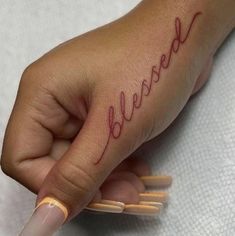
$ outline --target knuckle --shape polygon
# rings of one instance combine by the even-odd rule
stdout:
[[[6,156],[2,154],[1,159],[1,168],[4,174],[5,174],[10,177],[14,178],[17,172],[17,169],[15,164],[12,160],[12,158],[6,158]]]
[[[94,178],[86,171],[83,168],[68,161],[62,165],[58,165],[56,169],[56,173],[57,179],[60,183],[59,186],[69,186],[70,191],[74,192],[75,197],[76,196],[84,196],[92,194],[93,191],[97,183],[96,182]]]
[[[23,163],[24,157],[23,155],[18,152],[13,151],[15,150],[10,149],[6,140],[5,139],[1,156],[1,164],[0,162],[2,172],[8,176],[23,184],[24,182],[25,171],[25,167]]]
[[[1,157],[1,169],[3,172],[3,174],[4,172],[7,176],[9,172],[9,167],[6,162],[3,155]]]
[[[34,79],[40,75],[40,66],[36,63],[35,62],[26,67],[22,74],[21,79],[21,84],[23,84],[27,83],[32,80],[36,80]]]
[[[22,74],[20,82],[20,88],[25,87],[28,89],[30,88],[28,87],[32,88],[32,86],[37,86],[35,87],[42,86],[45,82],[49,81],[47,80],[52,77],[52,70],[50,66],[47,61],[40,60],[34,62],[25,68],[25,69]]]

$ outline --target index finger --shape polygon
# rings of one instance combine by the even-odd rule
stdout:
[[[8,123],[4,139],[2,152],[1,165],[3,172],[16,180],[32,191],[36,193],[38,192],[41,185],[47,174],[55,163],[55,160],[51,158],[50,153],[53,143],[54,137],[59,136],[68,138],[74,135],[78,130],[79,123],[71,122],[70,116],[56,100],[50,92],[44,89],[39,83],[39,79],[34,71],[27,71],[23,76],[20,85],[15,104]]]

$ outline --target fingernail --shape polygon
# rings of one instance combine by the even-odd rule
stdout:
[[[91,203],[86,207],[86,209],[94,211],[102,212],[117,213],[121,213],[123,211],[124,207],[125,206],[118,206],[109,204],[99,203],[93,203],[95,202]]]
[[[139,195],[140,201],[154,201],[164,203],[166,202],[168,198],[168,194],[165,192],[143,192],[145,193],[140,193]]]
[[[134,204],[126,204],[124,209],[123,212],[123,213],[128,214],[135,215],[139,215],[154,216],[160,213],[160,209],[158,207],[146,205]]]
[[[115,201],[102,199],[100,202],[100,203],[105,204],[107,204],[117,206],[123,208],[124,208],[125,204],[122,202]]]
[[[139,204],[142,205],[147,205],[154,206],[160,208],[160,211],[163,207],[163,204],[161,202],[149,201],[140,201]]]
[[[167,187],[171,185],[172,183],[172,177],[170,176],[157,176],[151,175],[153,176],[141,176],[140,178],[143,182],[145,186],[154,187]]]
[[[46,197],[39,203],[35,209],[33,214],[30,219],[28,223],[26,224],[21,233],[20,236],[49,236],[53,234],[64,222],[67,218],[68,214],[68,211],[66,207],[59,201],[55,199],[50,197]]]

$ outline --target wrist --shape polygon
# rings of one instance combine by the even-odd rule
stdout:
[[[196,29],[197,33],[192,38],[196,45],[200,44],[201,48],[204,48],[205,53],[212,53],[217,50],[217,49],[230,32],[232,31],[235,26],[235,0],[230,0],[218,1],[208,0],[174,1],[176,2],[168,1],[161,2],[153,0],[143,0],[127,17],[127,24],[135,36],[131,35],[130,39],[136,38],[141,40],[153,50],[159,47],[159,43],[164,45],[164,37],[168,35],[167,29],[171,29],[173,20],[174,21],[177,16],[186,24],[190,21],[193,15],[197,12],[202,12],[202,16],[199,23],[197,23]]]

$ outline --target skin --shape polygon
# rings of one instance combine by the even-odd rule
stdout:
[[[230,0],[220,1],[179,1],[175,2],[167,1],[144,0],[134,9],[123,17],[109,24],[68,41],[58,46],[27,67],[22,76],[15,104],[7,127],[2,151],[1,166],[3,171],[32,191],[38,194],[38,203],[44,196],[52,196],[60,200],[68,207],[71,218],[80,212],[92,199],[97,201],[102,198],[132,203],[138,203],[138,193],[144,191],[144,185],[139,181],[138,176],[151,174],[149,165],[131,154],[146,141],[155,137],[166,129],[178,115],[185,105],[190,97],[200,89],[209,77],[214,54],[225,39],[235,26],[235,2]],[[172,54],[170,65],[161,72],[161,79],[153,85],[150,94],[144,97],[141,105],[134,113],[130,121],[125,121],[119,136],[113,134],[107,145],[107,139],[115,122],[121,122],[122,116],[120,109],[120,92],[125,95],[125,110],[129,115],[132,108],[131,99],[134,93],[139,93],[143,79],[149,80],[153,65],[159,66],[160,57],[170,51],[171,44],[176,36],[175,22],[176,16],[180,19],[182,37],[186,35],[193,18],[197,12],[202,12],[193,25],[186,41],[181,45],[177,53]],[[110,107],[115,108],[115,117],[111,126],[108,117]]]

